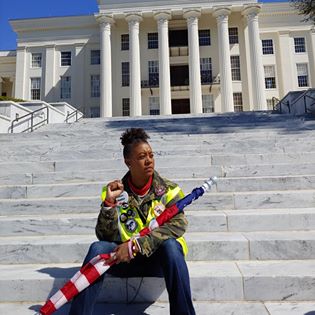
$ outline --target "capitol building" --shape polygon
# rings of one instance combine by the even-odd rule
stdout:
[[[270,109],[277,100],[282,98],[290,91],[304,90],[315,86],[315,29],[311,22],[302,22],[303,17],[287,2],[277,3],[261,3],[243,0],[226,1],[222,0],[141,0],[98,0],[99,11],[93,15],[10,20],[10,24],[17,35],[17,51],[0,51],[0,95],[27,100],[42,100],[46,102],[57,102],[64,101],[80,109],[88,117],[163,115],[190,113],[228,112]]]

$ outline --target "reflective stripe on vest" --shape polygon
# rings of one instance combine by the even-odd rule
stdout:
[[[107,192],[107,186],[104,186],[102,189],[101,198],[102,202],[104,202],[106,198]]]

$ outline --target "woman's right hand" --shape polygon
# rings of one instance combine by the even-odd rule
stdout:
[[[121,180],[116,180],[107,184],[107,189],[106,200],[111,203],[114,204],[116,203],[116,198],[124,191],[124,187]]]

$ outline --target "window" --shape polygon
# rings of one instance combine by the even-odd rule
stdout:
[[[42,66],[42,54],[40,53],[32,53],[32,68],[37,68]]]
[[[71,77],[69,76],[62,76],[61,79],[61,91],[60,98],[63,99],[67,99],[71,98]]]
[[[122,34],[121,37],[121,50],[129,50],[129,34]]]
[[[122,86],[129,86],[130,82],[129,66],[129,62],[122,62]]]
[[[237,44],[239,42],[238,39],[238,28],[236,27],[232,27],[234,28],[230,28],[228,29],[229,35],[229,43],[232,44]]]
[[[61,52],[61,66],[71,66],[71,52],[67,51],[63,52]]]
[[[203,113],[210,113],[214,112],[214,102],[213,95],[211,94],[209,95],[202,95],[202,109]]]
[[[151,87],[158,86],[159,86],[159,65],[158,61],[150,61],[148,62],[149,76],[149,84]]]
[[[308,85],[308,67],[306,63],[296,64],[297,68],[298,87],[307,87]]]
[[[242,112],[243,110],[243,106],[242,93],[238,92],[237,93],[233,93],[234,109],[235,112]]]
[[[100,117],[100,107],[98,106],[96,107],[91,107],[90,110],[90,116],[91,118]]]
[[[41,90],[41,78],[31,78],[31,99],[34,100],[40,100]]]
[[[294,38],[295,52],[296,53],[301,53],[306,52],[305,39],[304,37],[296,37],[298,38]]]
[[[262,51],[264,55],[273,54],[274,54],[273,44],[273,40],[271,39],[265,39],[263,40],[262,41]]]
[[[209,46],[211,45],[210,30],[199,30],[199,45],[202,46]]]
[[[149,97],[149,105],[150,115],[158,115],[160,114],[160,110],[159,97],[153,96],[155,97]]]
[[[230,57],[231,61],[231,65],[232,79],[234,81],[239,81],[241,80],[240,63],[240,57],[238,56],[232,56]]]
[[[99,65],[100,63],[100,50],[91,50],[91,65]]]
[[[100,97],[100,75],[91,75],[91,97]]]
[[[264,66],[265,85],[265,88],[268,89],[272,89],[276,88],[275,70],[275,66],[273,65],[267,65],[269,66]]]
[[[125,116],[130,116],[130,99],[128,98],[123,98],[122,101],[122,115]]]
[[[148,33],[148,49],[158,49],[158,33]]]
[[[200,61],[201,79],[201,83],[204,84],[211,84],[212,82],[212,67],[211,58],[201,58]]]

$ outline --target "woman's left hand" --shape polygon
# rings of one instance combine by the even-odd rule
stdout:
[[[128,241],[117,246],[115,250],[116,262],[116,263],[125,262],[130,262],[131,258],[130,260],[128,245]]]

